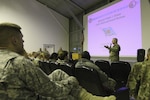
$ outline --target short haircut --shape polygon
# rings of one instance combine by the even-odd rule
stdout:
[[[18,25],[13,23],[6,22],[4,23],[0,23],[0,27],[10,27],[20,29],[22,28]]]
[[[0,45],[2,46],[6,46],[8,43],[10,37],[20,34],[21,33],[20,29],[21,31],[21,27],[19,25],[12,23],[0,23]]]
[[[81,57],[84,58],[88,59],[89,61],[91,58],[91,57],[88,51],[84,51],[83,53],[82,51]]]
[[[10,30],[15,30],[20,31],[21,29],[22,28],[18,25],[13,23],[0,23],[0,34],[4,32],[2,31],[6,31],[12,29]]]
[[[112,38],[116,40],[116,44],[118,41],[118,39],[116,38]]]
[[[57,59],[58,57],[58,53],[54,52],[53,52],[50,57],[50,59]]]
[[[65,60],[65,59],[68,55],[68,51],[62,50],[64,51],[59,52],[58,54],[58,58],[61,60]]]

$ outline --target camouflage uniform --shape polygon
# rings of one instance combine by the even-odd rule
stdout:
[[[130,96],[134,97],[135,98],[137,99],[135,100],[150,100],[150,75],[149,77],[150,73],[150,61],[146,61],[142,62],[138,62],[135,64],[134,65],[132,70],[129,75],[128,80],[127,87],[129,87],[130,91]]]
[[[113,79],[108,77],[106,73],[105,73],[96,65],[89,60],[84,58],[82,58],[76,63],[75,68],[79,68],[83,66],[87,66],[86,67],[95,69],[98,73],[99,75],[103,86],[106,87],[111,90],[114,91],[116,83],[117,82]]]
[[[60,70],[57,70],[48,76],[42,71],[38,68],[29,60],[25,58],[24,57],[10,51],[4,50],[0,50],[0,96],[1,100],[78,100],[78,94],[81,89],[81,88],[78,84],[77,80],[73,77],[72,76],[68,76],[67,74]]]
[[[109,58],[111,61],[112,62],[120,61],[119,60],[119,56],[120,46],[117,44],[113,45],[115,46],[109,48],[109,52],[110,54]]]

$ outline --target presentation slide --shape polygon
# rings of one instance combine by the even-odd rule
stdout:
[[[112,44],[112,38],[118,38],[118,43],[120,46],[121,47],[120,56],[125,57],[136,57],[137,55],[137,49],[142,48],[142,39],[141,20],[141,9],[140,0],[121,0],[98,11],[93,13],[88,14],[85,16],[84,17],[86,21],[84,24],[85,30],[84,34],[86,34],[85,36],[86,42],[87,40],[86,45],[84,42],[84,50],[86,50],[90,52],[91,56],[101,56],[106,57],[104,56],[109,56],[109,51],[103,46],[107,45],[109,45],[108,46]]]

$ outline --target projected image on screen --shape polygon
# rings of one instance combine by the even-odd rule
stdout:
[[[109,55],[109,51],[105,48],[104,49],[104,45],[110,45],[112,41],[112,38],[118,38],[118,43],[121,47],[120,56],[127,57],[135,57],[137,54],[137,49],[141,48],[142,47],[141,20],[140,1],[141,0],[122,0],[108,7],[91,14],[87,16],[87,49],[93,57],[94,56],[107,56]]]

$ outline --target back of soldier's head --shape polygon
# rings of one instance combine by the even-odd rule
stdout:
[[[68,51],[62,50],[64,51],[59,52],[58,54],[58,58],[62,60],[65,60],[68,56]]]
[[[21,27],[16,24],[10,23],[0,23],[0,45],[3,45],[1,46],[8,44],[9,38],[13,36],[18,35],[18,33],[22,33],[20,31]]]
[[[88,51],[84,51],[84,53],[83,51],[81,55],[83,59],[84,58],[85,58],[89,60],[91,59],[91,57]]]
[[[50,57],[50,59],[57,59],[58,57],[58,53],[54,52],[53,52]]]

